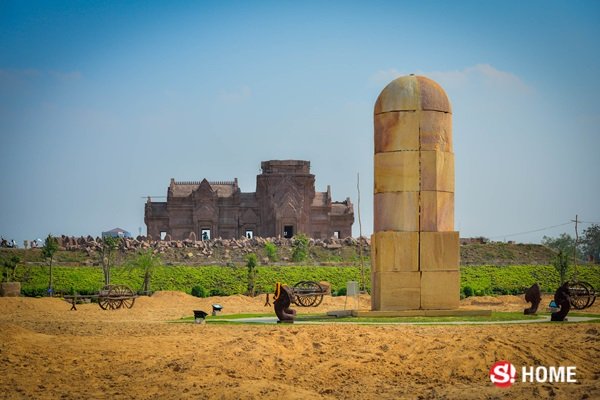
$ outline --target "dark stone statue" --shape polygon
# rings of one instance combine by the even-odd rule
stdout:
[[[557,306],[560,307],[560,310],[551,314],[551,321],[564,321],[571,307],[570,302],[570,293],[569,289],[568,282],[565,282],[562,286],[558,288],[554,296],[554,300]]]
[[[275,292],[273,305],[274,305],[275,312],[278,318],[278,323],[293,323],[296,316],[296,310],[289,308],[291,304],[293,296],[292,289],[287,286],[277,283]]]
[[[532,307],[524,309],[524,314],[529,315],[536,314],[539,305],[541,301],[541,290],[539,285],[540,284],[536,283],[530,287],[525,293],[525,300],[530,303]]]

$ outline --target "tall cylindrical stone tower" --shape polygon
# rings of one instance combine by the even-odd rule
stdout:
[[[387,85],[380,94],[376,102],[374,112],[374,227],[372,241],[372,310],[379,311],[414,309],[453,309],[459,306],[459,235],[454,230],[454,156],[452,148],[452,124],[450,103],[443,89],[435,82],[425,77],[411,75],[396,79]]]

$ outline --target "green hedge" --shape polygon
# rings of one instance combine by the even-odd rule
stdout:
[[[559,274],[553,266],[542,266],[519,265],[515,266],[476,266],[461,267],[461,287],[470,286],[475,292],[475,294],[491,294],[522,293],[528,288],[535,283],[539,283],[543,292],[554,292],[560,284]],[[595,266],[578,266],[578,279],[590,283],[595,289],[600,289],[600,266]],[[568,279],[574,279],[574,268],[570,267],[567,276]]]
[[[191,293],[193,287],[198,286],[206,290],[212,295],[226,295],[241,294],[247,291],[247,267],[209,266],[194,267],[190,266],[163,266],[155,269],[150,285],[151,291],[164,290],[174,290]],[[258,292],[273,292],[276,281],[292,285],[303,280],[326,281],[330,282],[334,291],[345,287],[347,281],[360,281],[360,269],[356,267],[268,266],[258,266],[257,271],[256,286]],[[103,286],[103,275],[100,267],[68,267],[54,266],[53,271],[55,292],[69,293],[75,291],[79,293],[94,293]],[[33,266],[35,267],[18,267],[16,276],[22,283],[22,292],[26,295],[43,295],[48,285],[48,267]],[[140,273],[115,266],[111,271],[111,283],[126,284],[138,291],[142,286],[143,278]],[[370,271],[366,270],[367,288],[370,288]]]
[[[471,287],[475,295],[490,294],[521,293],[535,282],[539,282],[544,292],[552,292],[559,286],[559,275],[552,266],[461,266],[461,292],[466,287]],[[189,266],[162,266],[155,270],[151,283],[151,290],[174,290],[191,293],[193,287],[200,286],[211,294],[231,295],[245,293],[247,289],[247,271],[246,267],[210,266],[195,267]],[[276,282],[291,284],[304,280],[327,281],[331,283],[333,292],[345,288],[347,281],[360,281],[360,268],[355,266],[342,267],[320,266],[258,266],[257,271],[256,287],[258,292],[271,292]],[[100,267],[68,267],[54,266],[54,291],[66,293],[74,291],[81,293],[93,293],[103,286],[103,276]],[[16,271],[17,279],[21,281],[24,295],[44,295],[48,284],[48,266],[19,266]],[[127,284],[135,290],[142,288],[143,277],[139,272],[131,271],[121,267],[114,267],[112,271],[112,283]],[[600,266],[579,266],[579,279],[591,283],[596,289],[600,289]],[[367,289],[370,290],[370,269],[366,268]],[[568,275],[571,279],[574,271],[571,267]]]

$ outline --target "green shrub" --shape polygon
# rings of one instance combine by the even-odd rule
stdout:
[[[14,280],[15,276],[15,271],[17,267],[21,260],[21,258],[17,255],[12,255],[10,258],[2,261],[3,268],[2,277],[4,282],[10,282]]]
[[[191,291],[191,295],[201,298],[205,298],[209,296],[209,292],[201,286],[194,286]]]
[[[42,288],[38,287],[34,288],[26,288],[22,287],[21,289],[21,293],[23,296],[30,297],[42,297],[47,295],[48,293],[48,289],[46,288]]]
[[[270,242],[266,242],[264,248],[266,255],[271,262],[276,262],[278,259],[278,254],[277,247],[274,243]]]
[[[461,287],[469,286],[476,290],[486,290],[490,291],[494,288],[502,288],[512,294],[522,294],[524,290],[535,283],[539,283],[543,292],[552,293],[560,286],[560,276],[557,270],[551,265],[529,265],[495,266],[484,265],[482,266],[465,266],[461,267]],[[600,275],[598,272],[598,267],[592,266],[579,265],[577,268],[579,280],[589,282],[592,286],[596,288],[600,287]],[[567,279],[572,279],[576,268],[570,268],[567,274]]]
[[[491,291],[492,295],[506,295],[510,294],[510,290],[505,288],[499,287],[492,287]]]
[[[295,236],[292,245],[293,249],[292,254],[292,261],[297,262],[301,262],[305,261],[308,257],[309,249],[309,239],[306,235],[301,233]]]
[[[210,296],[228,296],[233,294],[234,293],[229,293],[221,289],[217,289],[211,289],[210,292]]]
[[[346,287],[342,287],[335,291],[335,296],[345,296],[347,293],[347,289]]]
[[[468,286],[465,286],[463,290],[464,296],[467,297],[472,297],[474,295],[474,291],[472,287]]]

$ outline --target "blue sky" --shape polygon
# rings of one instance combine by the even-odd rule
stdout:
[[[237,177],[244,192],[253,192],[261,161],[271,159],[310,159],[318,191],[331,184],[334,198],[357,200],[356,177],[360,173],[363,234],[372,233],[373,105],[380,91],[395,77],[411,73],[429,76],[444,87],[453,105],[456,164],[456,227],[462,237],[477,236],[537,243],[543,235],[574,234],[572,224],[520,234],[569,222],[577,214],[586,222],[600,222],[600,112],[596,101],[600,88],[600,2],[588,1],[468,1],[446,2],[425,1],[303,2],[279,1],[63,2],[1,1],[0,10],[0,235],[19,242],[51,234],[93,235],[118,226],[137,234],[143,223],[143,195],[165,196],[169,180],[230,180]]]

